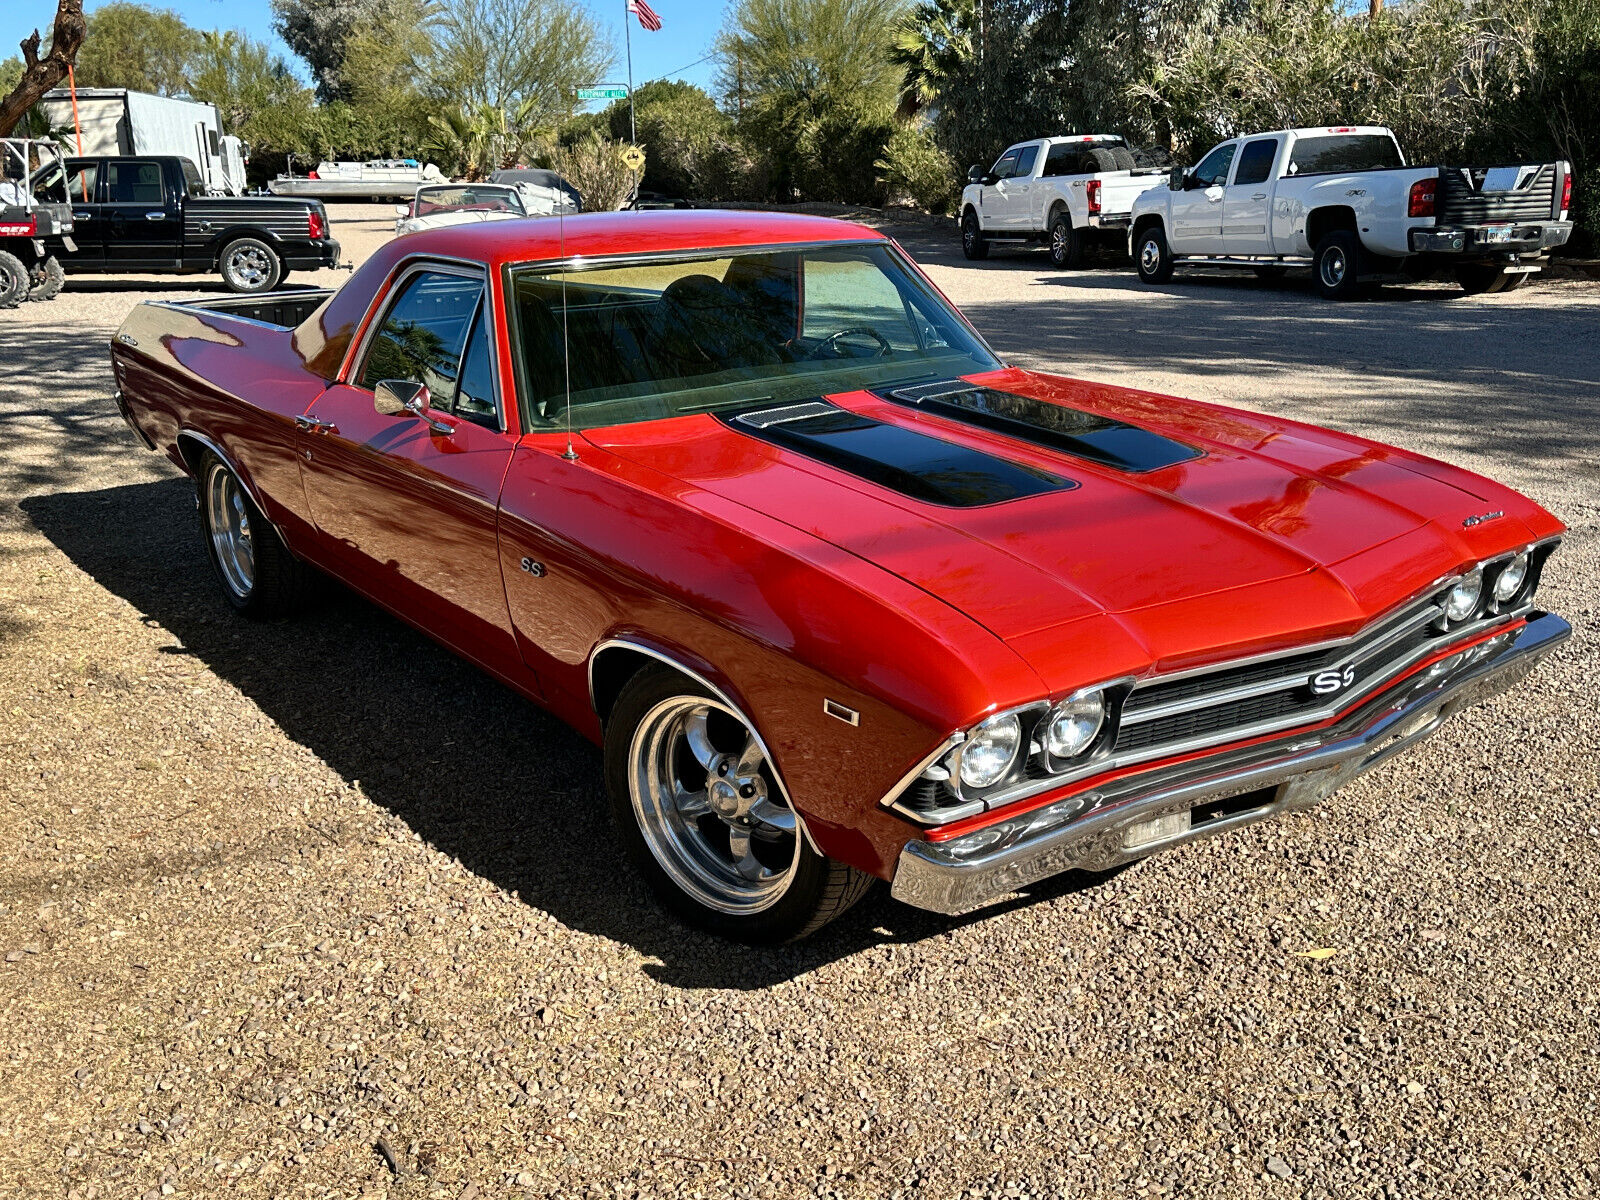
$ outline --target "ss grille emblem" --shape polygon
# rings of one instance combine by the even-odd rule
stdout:
[[[1356,675],[1356,667],[1352,664],[1340,670],[1332,669],[1319,672],[1312,677],[1310,688],[1315,695],[1328,695],[1344,690],[1354,683]]]
[[[528,557],[523,557],[520,561],[519,566],[521,570],[535,577],[543,577],[546,573],[546,569],[543,563],[533,560]]]

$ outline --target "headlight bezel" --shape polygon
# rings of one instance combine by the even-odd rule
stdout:
[[[1496,554],[1453,574],[1440,582],[1438,596],[1440,612],[1436,627],[1443,633],[1457,633],[1479,622],[1520,612],[1531,608],[1534,596],[1541,582],[1543,566],[1559,546],[1561,538],[1555,537]],[[1459,617],[1450,614],[1448,603],[1456,588],[1465,580],[1476,576],[1479,581],[1478,595],[1470,611]],[[1506,596],[1498,595],[1501,576],[1518,561],[1525,564],[1522,578],[1515,589]]]

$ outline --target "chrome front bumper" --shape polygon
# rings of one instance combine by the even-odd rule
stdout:
[[[1481,644],[1488,646],[1442,673],[1430,668],[1383,691],[1332,727],[1129,777],[943,843],[914,839],[902,849],[891,888],[895,898],[915,906],[952,915],[972,911],[1041,879],[1074,869],[1104,870],[1192,840],[1316,804],[1366,770],[1433,733],[1452,714],[1502,693],[1522,680],[1542,657],[1571,636],[1570,625],[1554,614],[1536,613],[1520,628]],[[1167,816],[1193,823],[1171,836],[1135,840],[1129,835]],[[1005,835],[994,850],[979,844],[1004,825]]]

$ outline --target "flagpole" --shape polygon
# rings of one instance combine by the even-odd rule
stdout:
[[[625,40],[627,50],[628,92],[630,123],[630,144],[637,144],[637,139],[634,112],[632,67],[631,58],[631,11],[626,0],[624,0],[625,8],[624,14]]]

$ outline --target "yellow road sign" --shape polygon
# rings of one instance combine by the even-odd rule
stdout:
[[[638,171],[643,167],[645,160],[645,154],[638,146],[630,145],[621,152],[621,160],[630,170]]]

